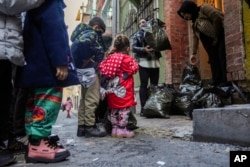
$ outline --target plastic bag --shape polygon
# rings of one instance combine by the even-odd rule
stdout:
[[[157,86],[151,87],[151,94],[146,102],[145,106],[144,107],[144,116],[150,118],[169,118],[169,114],[171,110],[172,104],[172,102],[174,98],[172,90],[168,92],[168,88],[164,85],[165,86]]]
[[[165,23],[163,22],[159,19],[153,19],[149,21],[150,26],[151,24],[152,30],[152,31],[155,43],[154,41],[154,48],[156,51],[171,50],[172,48],[166,32],[165,31]]]

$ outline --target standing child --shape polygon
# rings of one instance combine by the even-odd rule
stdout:
[[[138,65],[135,59],[129,55],[130,46],[129,39],[124,35],[117,35],[114,40],[111,52],[109,54],[105,60],[101,62],[100,67],[100,72],[103,77],[107,78],[108,82],[105,88],[105,93],[107,97],[107,100],[110,111],[110,116],[112,127],[112,137],[122,137],[129,138],[134,136],[134,132],[127,129],[129,113],[131,112],[131,107],[136,105],[134,93],[134,81],[133,76],[138,70]]]
[[[29,92],[26,105],[25,124],[26,133],[29,137],[28,149],[26,159],[27,162],[44,162],[48,163],[61,161],[65,159],[70,155],[69,151],[60,145],[57,144],[59,139],[57,136],[51,136],[52,126],[56,121],[60,109],[62,98],[62,91],[63,87],[78,84],[79,82],[76,75],[76,72],[72,63],[72,57],[71,57],[66,26],[64,20],[64,14],[63,9],[65,5],[62,0],[46,0],[40,7],[27,12],[25,20],[23,33],[24,37],[24,53],[27,63],[28,64],[17,70],[17,86],[25,89]]]
[[[71,98],[69,97],[67,97],[67,99],[64,105],[65,105],[65,109],[67,113],[67,118],[71,118],[71,117],[70,113],[73,106],[73,103]]]

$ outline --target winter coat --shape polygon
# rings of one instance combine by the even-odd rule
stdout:
[[[213,45],[216,45],[219,39],[218,39],[224,32],[224,27],[223,23],[224,19],[223,13],[217,9],[211,6],[211,5],[206,4],[201,6],[199,11],[198,16],[194,22],[193,23],[193,52],[194,54],[197,53],[198,47],[199,38],[200,34],[201,33],[210,38],[213,40]]]
[[[92,68],[92,67],[96,68],[101,61],[103,60],[104,54],[104,48],[105,48],[103,40],[101,35],[97,34],[90,26],[83,23],[80,23],[75,29],[72,34],[71,39],[72,43],[71,48],[72,53],[76,67],[77,68]]]
[[[138,70],[138,64],[135,59],[130,56],[126,54],[119,53],[115,53],[110,55],[107,58],[101,62],[99,67],[100,69],[100,74],[108,79],[109,79],[109,83],[107,87],[108,92],[107,95],[107,100],[109,108],[114,109],[118,109],[130,107],[136,105],[135,99],[134,84],[133,74],[135,74]]]
[[[63,9],[65,5],[62,0],[46,0],[40,7],[29,11],[26,15],[23,34],[24,34],[24,53],[27,63],[28,64],[22,67],[17,70],[17,87],[30,88],[53,87],[63,87],[72,85],[79,84],[76,73],[75,68],[72,62],[72,58],[69,46],[69,42],[68,37],[66,26],[64,20],[64,14]],[[68,66],[69,73],[67,78],[62,81],[57,79],[56,74],[56,68],[61,66]]]
[[[72,100],[67,100],[64,105],[65,106],[65,110],[68,111],[70,111],[72,109],[73,105]]]
[[[28,10],[32,8],[38,7],[42,3],[45,1],[43,0],[0,0],[0,59],[8,59],[13,63],[17,65],[24,65],[25,63],[24,57],[23,54],[23,44],[22,29],[21,16],[21,12],[23,12]]]
[[[137,31],[133,37],[132,50],[135,54],[135,57],[138,58],[147,58],[149,60],[155,59],[159,59],[161,57],[161,53],[157,51],[153,53],[156,55],[152,57],[150,54],[145,51],[144,52],[144,47],[148,46],[147,45],[147,44],[144,38],[145,33],[144,30],[140,29],[138,32]]]

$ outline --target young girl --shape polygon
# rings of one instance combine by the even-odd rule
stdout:
[[[65,105],[65,109],[67,113],[67,118],[71,118],[71,117],[70,113],[73,106],[73,103],[71,98],[69,97],[67,97],[67,99],[64,105]]]
[[[110,111],[110,116],[112,127],[112,137],[122,137],[129,138],[134,136],[134,132],[127,129],[128,119],[129,114],[132,110],[130,108],[136,105],[134,97],[134,83],[133,76],[138,70],[138,65],[135,59],[129,55],[130,46],[129,39],[124,35],[117,35],[113,43],[112,49],[105,60],[101,62],[100,67],[99,65],[101,76],[107,78],[108,82],[105,88],[105,93],[107,97],[107,100]]]

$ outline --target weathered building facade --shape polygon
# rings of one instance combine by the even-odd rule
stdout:
[[[172,44],[172,50],[168,52],[163,52],[164,55],[162,61],[164,61],[164,72],[161,72],[165,83],[178,85],[181,81],[182,72],[189,60],[189,53],[192,42],[191,35],[192,37],[191,23],[189,23],[180,18],[176,13],[180,6],[183,0],[139,0],[141,1],[132,0],[128,1],[120,0],[119,2],[118,9],[112,9],[120,12],[119,21],[119,31],[131,37],[134,32],[138,30],[138,18],[144,18],[148,19],[158,17],[166,23],[166,31]],[[208,3],[223,11],[224,15],[225,37],[226,43],[227,65],[227,74],[228,80],[236,82],[242,87],[245,92],[249,92],[250,86],[249,80],[250,80],[250,37],[250,18],[250,9],[244,0],[196,0],[196,4],[200,5],[204,3]],[[199,51],[199,64],[198,64],[202,79],[206,80],[211,79],[211,73],[207,55],[200,42]]]

